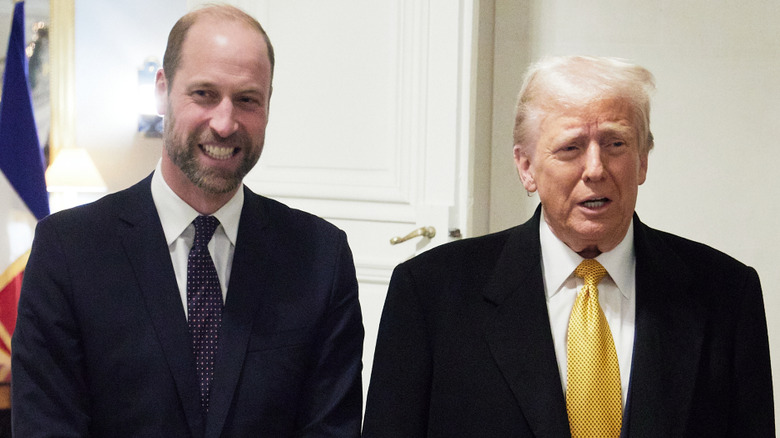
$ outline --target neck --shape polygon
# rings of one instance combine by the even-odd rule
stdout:
[[[601,254],[601,251],[596,247],[588,247],[590,248],[585,248],[584,250],[577,252],[580,256],[586,259],[593,259],[597,257],[597,256]]]
[[[219,195],[210,196],[209,194],[205,194],[198,190],[198,193],[188,196],[177,193],[184,201],[199,213],[203,215],[212,215],[229,201],[235,193],[235,192]]]

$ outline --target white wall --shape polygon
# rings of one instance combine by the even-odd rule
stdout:
[[[169,30],[180,16],[187,12],[186,0],[135,0],[131,2],[120,2],[96,0],[75,0],[75,91],[76,145],[87,149],[105,180],[111,192],[127,187],[150,173],[160,156],[161,144],[160,139],[149,139],[137,133],[137,71],[149,56],[162,60]]]
[[[496,0],[496,69],[494,73],[494,116],[498,130],[494,132],[491,226],[494,230],[518,223],[529,216],[539,198],[527,198],[512,170],[511,143],[512,107],[525,64],[544,55],[585,54],[623,57],[647,67],[656,76],[657,88],[650,123],[657,145],[650,155],[648,180],[640,189],[637,211],[643,221],[652,226],[706,243],[730,254],[757,269],[762,280],[769,327],[776,391],[780,391],[780,268],[780,227],[777,222],[780,211],[780,177],[777,172],[780,155],[780,40],[780,2],[773,0],[659,0],[651,2],[644,0]]]

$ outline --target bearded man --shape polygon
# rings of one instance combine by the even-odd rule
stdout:
[[[256,19],[231,6],[210,6],[184,15],[171,30],[163,64],[155,79],[159,113],[165,115],[164,150],[156,170],[140,183],[88,205],[57,213],[39,222],[19,302],[19,316],[13,340],[13,436],[211,437],[230,436],[359,437],[362,411],[361,366],[363,331],[354,265],[344,232],[321,219],[256,194],[241,184],[259,158],[263,147],[272,87],[274,56],[269,38]]]

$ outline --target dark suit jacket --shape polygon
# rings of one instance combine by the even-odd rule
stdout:
[[[398,266],[393,274],[381,321],[366,408],[364,438],[389,437],[570,437],[570,432],[545,300],[539,238],[540,209],[533,218],[523,225],[499,233],[440,246]],[[636,282],[636,327],[630,388],[622,436],[639,437],[774,437],[774,415],[766,323],[758,274],[734,259],[703,245],[646,227],[635,216]]]
[[[91,204],[50,216],[39,223],[22,287],[17,323],[12,346],[12,393],[15,436],[178,437],[359,437],[362,404],[361,367],[363,332],[353,260],[344,233],[322,220],[246,190],[223,318],[207,419],[201,415],[194,360],[184,312],[164,234],[150,192],[151,177],[130,188]]]

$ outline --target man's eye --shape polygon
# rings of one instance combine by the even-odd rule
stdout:
[[[255,97],[251,96],[243,96],[236,99],[236,105],[241,107],[247,110],[252,111],[259,109],[262,105],[261,100]]]
[[[209,99],[211,97],[211,93],[206,90],[194,90],[191,94],[193,98],[194,98],[201,101]]]

